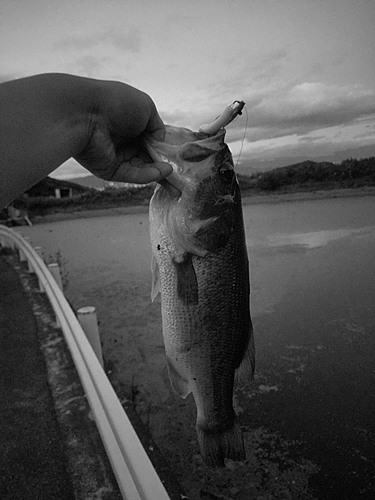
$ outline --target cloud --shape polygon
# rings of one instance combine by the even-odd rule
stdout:
[[[140,52],[142,44],[142,38],[138,29],[134,28],[125,32],[120,31],[117,29],[109,26],[102,30],[83,35],[70,35],[63,38],[54,44],[54,49],[64,50],[69,49],[80,50],[91,49],[103,44],[110,45],[116,49],[135,54]]]
[[[230,93],[225,88],[224,78],[215,88],[218,92],[214,99],[206,101],[213,107],[209,113],[207,104],[198,106],[200,111],[191,116],[191,120],[195,126],[208,121],[213,109],[217,109],[218,115],[234,96],[244,100],[246,104],[244,116],[239,118],[228,127],[228,135],[232,141],[238,140],[243,137],[247,110],[247,135],[252,141],[296,134],[300,136],[312,131],[339,125],[344,126],[367,120],[372,124],[375,111],[375,92],[360,85],[329,85],[319,82],[307,82],[285,85],[281,88],[274,86],[262,89],[254,87],[246,82],[241,84],[237,83],[237,88],[233,81],[229,83]],[[280,60],[286,54],[285,50],[279,52]]]
[[[9,81],[14,80],[21,77],[21,75],[16,73],[2,73],[4,74],[0,74],[0,83],[3,83]]]
[[[171,125],[185,127],[187,126],[187,116],[186,112],[183,111],[178,109],[176,109],[172,111],[159,111],[159,112],[164,123]]]
[[[103,78],[113,74],[113,67],[116,67],[116,61],[119,57],[118,51],[121,51],[121,66],[123,70],[129,64],[129,60],[125,59],[123,54],[131,56],[130,58],[139,52],[142,45],[142,40],[139,31],[135,28],[122,32],[115,28],[109,26],[103,29],[85,34],[71,35],[64,37],[54,44],[54,49],[61,54],[61,59],[65,61],[65,70],[69,72],[77,73],[90,77]]]
[[[230,146],[236,162],[241,151],[239,165],[243,168],[255,165],[268,168],[290,164],[301,159],[324,159],[340,162],[350,150],[359,153],[372,150],[375,155],[375,97],[374,92],[361,85],[330,85],[320,82],[291,83],[280,88],[253,89],[245,83],[247,95],[240,87],[229,97],[223,84],[224,79],[216,85],[217,95],[212,99],[202,99],[192,107],[190,113],[183,108],[161,113],[164,122],[179,126],[186,126],[196,131],[200,124],[210,122],[229,104],[234,95],[240,95],[246,103],[246,107],[242,115],[227,127],[226,141]],[[286,53],[280,51],[279,58],[286,57]]]
[[[244,53],[240,52],[224,59],[221,65],[221,74],[214,80],[210,84],[209,89],[205,85],[198,88],[202,94],[207,96],[212,102],[223,102],[235,99],[246,99],[247,104],[253,106],[260,101],[266,96],[280,88],[280,83],[279,78],[286,62],[290,56],[290,51],[285,47],[279,49],[260,53],[249,56],[247,52]]]
[[[82,75],[93,78],[100,78],[104,73],[104,69],[108,63],[112,61],[112,57],[100,57],[88,54],[71,61],[66,67],[68,72],[76,73]]]
[[[325,135],[321,135],[315,136],[306,135],[304,136],[299,137],[299,142],[302,143],[316,143],[320,141],[322,141],[326,139],[326,137]]]
[[[336,125],[341,125],[353,123],[357,120],[363,119],[375,113],[375,96],[374,92],[366,89],[359,85],[343,86],[329,86],[322,83],[315,83],[305,82],[264,97],[256,106],[249,110],[249,128],[256,132],[256,136],[267,137],[277,136],[294,133],[303,134],[310,130]]]
[[[284,48],[281,48],[270,52],[262,57],[260,61],[255,64],[250,64],[248,68],[246,68],[246,77],[251,81],[256,84],[260,83],[261,84],[268,83],[273,80],[279,75],[282,70],[286,60],[289,54],[288,50]]]
[[[303,135],[293,134],[255,140],[246,140],[243,147],[240,163],[244,166],[259,166],[269,168],[294,163],[303,159],[309,159],[321,161],[322,159],[339,162],[349,156],[359,157],[370,156],[375,156],[375,131],[370,131],[367,127],[366,122],[357,122],[347,125],[337,125],[311,131]],[[236,140],[230,147],[235,156],[241,150],[242,141]]]
[[[197,26],[201,24],[201,16],[183,13],[181,11],[178,11],[167,14],[162,22],[161,28],[164,34],[167,33],[171,36],[175,36],[183,31],[186,32],[190,32],[194,30]],[[194,13],[194,10],[190,11]]]

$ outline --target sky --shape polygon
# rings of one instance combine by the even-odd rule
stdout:
[[[227,127],[226,137],[239,170],[245,173],[283,166],[305,160],[340,162],[349,157],[361,158],[375,155],[375,0],[31,0],[0,0],[0,82],[40,73],[64,72],[88,77],[123,81],[146,92],[153,98],[164,122],[197,130],[200,124],[210,122],[235,100],[246,101],[245,112]],[[71,158],[54,172],[54,176],[64,178],[82,175],[87,172]]]

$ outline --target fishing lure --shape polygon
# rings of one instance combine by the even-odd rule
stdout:
[[[204,133],[208,135],[212,135],[217,133],[220,129],[225,127],[237,117],[237,116],[242,114],[242,110],[245,106],[245,102],[241,101],[234,101],[231,105],[226,107],[223,111],[212,123],[208,124],[202,124],[199,128],[199,132]]]

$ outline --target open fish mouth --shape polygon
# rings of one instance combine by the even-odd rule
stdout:
[[[186,185],[186,178],[190,176],[189,171],[193,171],[198,163],[200,163],[222,150],[225,146],[224,142],[225,130],[221,129],[213,135],[208,135],[204,133],[194,132],[185,128],[175,127],[167,125],[166,130],[165,138],[163,142],[155,140],[151,137],[145,137],[144,143],[146,150],[153,160],[159,162],[167,162],[172,166],[173,172],[159,183],[173,195],[178,196],[183,190]],[[204,168],[206,165],[201,164],[199,168],[199,177],[205,176],[206,172]]]

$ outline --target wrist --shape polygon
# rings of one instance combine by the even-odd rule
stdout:
[[[5,204],[50,173],[68,159],[75,156],[84,149],[90,137],[90,125],[93,121],[97,99],[98,87],[96,80],[63,74],[43,74],[6,82],[0,85],[0,145],[2,181],[0,185],[0,201]]]

